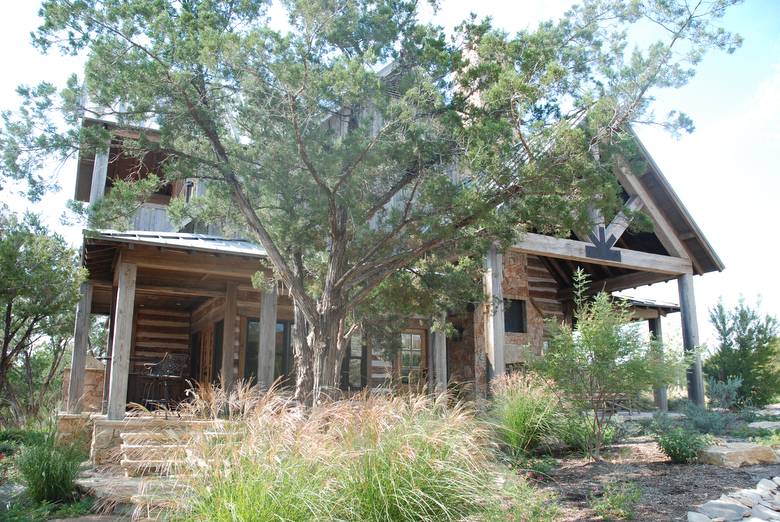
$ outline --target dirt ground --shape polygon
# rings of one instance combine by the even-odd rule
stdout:
[[[754,487],[759,479],[780,475],[780,465],[768,466],[754,466],[737,469],[732,469],[702,464],[679,465],[672,464],[650,437],[635,437],[609,449],[602,462],[595,462],[589,459],[576,457],[566,457],[560,460],[560,464],[540,486],[553,491],[557,494],[564,511],[560,520],[565,522],[602,520],[588,506],[589,497],[600,495],[605,484],[612,482],[634,481],[642,491],[642,499],[637,506],[634,521],[671,521],[686,520],[687,511],[692,507],[720,497],[723,493],[737,489]]]

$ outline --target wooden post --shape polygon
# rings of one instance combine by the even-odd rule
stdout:
[[[234,363],[235,333],[237,310],[237,285],[234,283],[229,283],[226,288],[224,312],[221,377],[222,385],[227,389],[231,388],[234,382]]]
[[[485,260],[485,273],[483,279],[484,288],[487,301],[486,312],[485,335],[488,381],[505,374],[504,341],[505,326],[504,321],[504,311],[502,285],[503,273],[503,255],[497,252],[496,246],[492,244]]]
[[[112,286],[111,310],[109,314],[108,323],[108,329],[105,366],[104,374],[103,393],[101,404],[101,412],[106,415],[108,401],[110,380],[111,366],[110,362],[112,358],[113,348],[113,339],[116,321],[115,319],[115,315],[117,299],[117,288]]]
[[[263,389],[269,389],[274,381],[277,310],[277,294],[276,283],[271,290],[263,291],[261,295],[261,304],[259,324],[259,334],[258,367],[257,371],[258,385]]]
[[[433,377],[433,389],[435,393],[443,393],[447,391],[447,359],[446,334],[442,331],[434,331],[432,334],[432,342],[431,346],[433,367],[432,369]],[[442,326],[446,321],[446,316],[444,313],[441,318]]]
[[[89,202],[92,204],[100,200],[104,195],[107,176],[108,165],[109,161],[110,144],[103,149],[96,151],[94,160],[91,184],[90,197]]]
[[[693,353],[699,346],[699,339],[694,292],[693,277],[691,273],[685,273],[678,278],[678,287],[683,339],[683,346],[686,353]],[[704,388],[701,358],[697,355],[687,371],[688,391],[688,398],[693,402],[699,405],[704,406]]]
[[[662,412],[668,412],[668,405],[667,388],[663,386],[654,389],[654,403],[657,409]],[[649,329],[655,341],[660,345],[663,341],[660,313],[659,316],[648,320]],[[662,345],[659,349],[663,350]]]
[[[80,298],[77,305],[74,332],[74,342],[68,390],[67,412],[72,413],[79,413],[81,409],[81,401],[83,394],[86,358],[90,326],[90,316],[93,287],[89,282],[83,282],[80,287]]]
[[[116,306],[114,313],[115,326],[112,347],[110,380],[107,410],[107,419],[112,420],[120,420],[124,418],[126,408],[128,379],[133,327],[135,290],[137,271],[137,265],[119,261],[116,271],[118,284]]]

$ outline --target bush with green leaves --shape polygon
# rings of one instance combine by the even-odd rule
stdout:
[[[688,463],[696,460],[700,451],[712,443],[712,439],[710,436],[701,434],[682,427],[677,427],[667,431],[656,435],[655,439],[662,451],[675,463]]]
[[[613,482],[606,485],[602,495],[597,497],[593,496],[590,500],[590,507],[601,517],[606,520],[618,519],[622,520],[633,519],[635,514],[635,509],[642,496],[641,490],[637,484],[633,482]]]
[[[685,415],[685,423],[693,429],[703,434],[723,435],[732,426],[735,420],[735,416],[727,412],[721,412],[707,409],[692,402],[689,402],[682,408]]]
[[[548,322],[551,337],[547,353],[536,364],[536,369],[545,377],[555,382],[576,409],[591,411],[594,437],[585,441],[589,444],[588,453],[598,458],[613,411],[612,404],[626,397],[633,397],[652,388],[676,381],[686,366],[685,359],[668,350],[662,350],[656,343],[648,341],[636,325],[632,325],[633,314],[628,304],[602,292],[591,298],[587,296],[588,278],[584,271],[578,269],[575,273],[575,330],[571,326],[553,321]]]
[[[709,377],[707,381],[706,393],[710,406],[719,408],[730,409],[736,405],[739,398],[739,392],[742,385],[742,378],[738,376],[729,376],[725,382]]]
[[[568,447],[574,450],[580,451],[589,455],[596,444],[597,430],[596,423],[592,415],[585,415],[578,413],[570,413],[559,418],[557,433],[559,440]],[[621,437],[622,430],[620,426],[612,422],[609,422],[601,427],[601,446],[608,446],[617,443]]]
[[[710,310],[710,320],[717,332],[718,344],[714,353],[705,363],[705,372],[715,380],[722,382],[737,378],[741,379],[735,402],[740,405],[748,404],[760,407],[767,404],[780,393],[780,367],[778,367],[778,357],[780,353],[780,323],[775,317],[760,314],[758,307],[753,308],[740,301],[738,305],[727,311],[722,301]]]
[[[557,417],[561,410],[560,403],[550,384],[545,382],[537,376],[517,372],[497,378],[492,386],[493,396],[492,411],[501,441],[511,455],[516,457],[527,453],[542,445],[551,442],[555,436],[559,421]]]
[[[75,481],[83,455],[75,449],[69,446],[56,444],[55,437],[51,432],[40,442],[23,447],[15,459],[15,465],[26,488],[27,495],[35,502],[50,502],[54,503],[65,502],[73,500],[76,492]]]

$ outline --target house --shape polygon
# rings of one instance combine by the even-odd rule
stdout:
[[[292,301],[283,287],[256,289],[251,282],[266,255],[262,247],[245,240],[204,233],[193,222],[175,231],[164,209],[173,197],[190,197],[201,188],[189,181],[166,185],[134,214],[132,231],[84,231],[81,262],[89,272],[89,280],[82,286],[76,321],[74,355],[67,392],[67,411],[79,414],[87,404],[100,404],[108,422],[124,419],[128,403],[151,405],[180,401],[190,382],[251,380],[265,387],[292,374],[291,328],[293,317]],[[654,225],[652,233],[629,231],[629,219],[622,212],[610,223],[596,223],[588,237],[560,238],[529,233],[504,253],[493,248],[485,258],[484,288],[489,301],[472,309],[451,312],[446,320],[455,326],[453,336],[431,331],[428,319],[411,319],[407,329],[400,331],[401,351],[391,358],[371,347],[370,341],[355,335],[343,367],[342,386],[345,390],[380,389],[390,380],[423,381],[436,391],[461,384],[471,386],[476,395],[486,395],[489,380],[545,350],[545,319],[572,320],[573,273],[579,266],[590,274],[593,289],[613,292],[662,281],[677,280],[681,306],[632,301],[637,318],[650,321],[651,330],[660,338],[660,316],[681,311],[684,346],[688,351],[699,345],[692,276],[722,270],[724,266],[645,148],[638,144],[648,166],[644,174],[636,177],[620,166],[615,173],[623,190],[626,209],[645,212]],[[93,204],[112,188],[113,180],[155,172],[161,159],[150,155],[142,160],[123,154],[121,140],[134,130],[114,128],[112,143],[97,154],[79,158],[75,199]],[[109,333],[103,385],[88,388],[102,397],[83,397],[90,314],[108,315]],[[689,371],[689,395],[694,401],[703,401],[701,369],[699,362]],[[153,371],[162,361],[170,367],[163,376]],[[88,124],[111,125],[107,122],[84,121]]]

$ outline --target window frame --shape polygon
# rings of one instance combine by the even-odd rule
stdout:
[[[515,333],[524,334],[528,333],[528,312],[527,299],[509,298],[505,298],[503,302],[504,308],[504,327],[505,333]],[[520,308],[519,325],[518,329],[513,329],[509,326],[513,324],[512,317],[513,303],[517,303]]]

